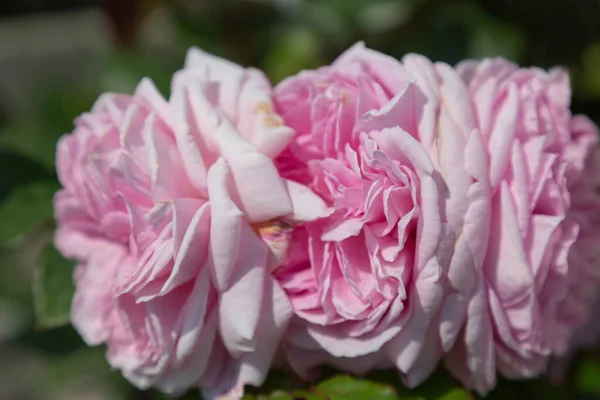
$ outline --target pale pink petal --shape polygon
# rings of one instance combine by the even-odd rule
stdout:
[[[179,197],[197,197],[197,192],[189,182],[186,175],[174,141],[167,137],[156,132],[155,127],[155,122],[153,117],[149,117],[146,121],[144,129],[144,134],[148,148],[149,158],[149,168],[153,186],[153,200],[156,202],[163,202],[172,200]]]
[[[190,183],[198,193],[206,193],[206,177],[208,168],[205,163],[201,148],[207,146],[203,141],[199,141],[188,124],[190,120],[188,113],[189,111],[186,96],[186,92],[183,88],[176,91],[171,98],[171,103],[174,110],[173,116],[175,140]]]
[[[175,287],[188,281],[196,275],[204,262],[208,253],[209,245],[210,209],[210,203],[192,199],[179,199],[174,202],[173,209],[174,209],[173,226],[174,253],[175,261],[169,277],[164,284],[160,292],[161,295],[166,293]]]
[[[327,214],[328,210],[326,203],[309,188],[306,186],[290,180],[284,180],[290,198],[292,202],[292,207],[293,211],[292,218],[296,221],[308,222],[313,221]]]
[[[241,227],[243,223],[243,214],[231,199],[228,192],[230,172],[225,160],[220,159],[210,168],[207,179],[210,202],[211,206],[210,247],[214,273],[213,277],[215,285],[220,292],[226,289],[236,261],[237,251],[240,241]]]
[[[242,207],[248,218],[252,221],[263,221],[293,213],[292,204],[284,183],[271,159],[257,152],[255,148],[243,139],[228,122],[224,120],[215,135],[223,158],[227,161],[236,185]]]
[[[255,350],[240,357],[241,364],[238,381],[241,384],[250,384],[255,386],[259,386],[263,384],[268,372],[281,340],[286,332],[289,320],[292,316],[292,309],[288,299],[285,293],[278,284],[272,278],[268,277],[265,287],[264,304],[260,314],[260,318],[255,336]]]
[[[256,333],[263,304],[263,299],[268,271],[265,267],[267,263],[268,248],[252,230],[247,224],[242,224],[238,244],[238,256],[234,263],[229,280],[229,286],[220,294],[220,330],[226,347],[232,356],[239,357],[241,353],[256,351]],[[243,314],[239,315],[239,310],[243,310]]]

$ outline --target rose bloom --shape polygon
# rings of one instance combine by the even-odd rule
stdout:
[[[569,253],[569,265],[572,266],[568,298],[559,305],[564,319],[568,322],[560,334],[564,335],[561,339],[561,346],[569,345],[568,349],[561,349],[550,362],[548,376],[556,384],[563,384],[568,370],[574,355],[583,350],[596,348],[600,342],[600,320],[594,317],[593,312],[600,308],[600,294],[598,287],[600,280],[600,250],[598,246],[600,240],[600,173],[600,153],[591,149],[585,158],[578,161],[584,164],[579,177],[571,188],[571,209],[569,214],[579,225],[579,234]],[[573,120],[573,135],[576,140],[591,140],[597,147],[597,130],[586,117],[576,116]],[[573,327],[577,328],[573,333]]]
[[[277,160],[282,175],[309,185],[329,205],[329,216],[295,230],[290,260],[276,275],[294,307],[295,316],[285,343],[290,363],[300,374],[308,374],[312,368],[324,363],[357,373],[395,365],[408,385],[414,386],[423,380],[435,369],[446,347],[453,346],[439,326],[459,320],[466,307],[466,294],[459,285],[461,278],[483,262],[489,218],[489,188],[486,156],[467,88],[456,72],[446,64],[433,64],[423,56],[409,55],[401,62],[358,44],[343,54],[330,66],[303,72],[280,83],[275,90],[276,111],[298,133],[290,146]],[[443,309],[442,300],[451,292],[456,294]]]
[[[491,215],[488,246],[482,269],[478,274],[467,310],[467,319],[454,348],[448,358],[447,367],[467,385],[484,395],[495,385],[496,370],[509,378],[524,378],[536,376],[544,371],[550,356],[565,354],[573,331],[587,320],[597,290],[599,273],[598,256],[600,201],[597,156],[597,131],[594,125],[584,117],[572,117],[569,110],[570,90],[568,75],[562,70],[521,69],[501,58],[479,62],[465,62],[457,66],[471,93],[480,130],[485,139],[490,168],[489,177],[491,188]]]
[[[289,301],[272,275],[286,255],[292,224],[317,218],[325,209],[324,203],[306,187],[280,178],[272,160],[295,135],[273,111],[270,85],[262,72],[244,68],[194,49],[188,55],[186,68],[175,76],[169,101],[165,101],[148,79],[141,82],[133,96],[104,94],[90,111],[77,120],[75,131],[60,140],[57,151],[57,170],[64,189],[55,196],[56,246],[64,255],[78,260],[75,276],[76,293],[72,305],[72,322],[88,345],[106,344],[108,362],[140,389],[153,386],[173,395],[200,386],[206,398],[239,397],[245,384],[260,385],[264,379],[292,313]]]

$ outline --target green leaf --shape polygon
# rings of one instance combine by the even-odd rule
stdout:
[[[408,389],[402,385],[396,370],[375,371],[366,377],[355,377],[344,374],[337,374],[334,370],[326,369],[323,374],[328,378],[306,389],[293,389],[307,385],[296,382],[295,386],[292,379],[283,377],[281,372],[275,375],[270,375],[263,387],[255,389],[249,387],[245,400],[299,400],[368,400],[372,399],[391,400],[474,400],[475,398],[471,392],[465,389],[444,370],[440,369],[416,389]]]
[[[269,394],[265,395],[246,394],[242,398],[242,400],[296,400],[300,397],[294,395],[294,394],[279,390]]]
[[[475,398],[471,392],[463,388],[461,384],[454,379],[445,369],[439,368],[436,372],[431,375],[427,380],[414,389],[408,389],[402,385],[398,376],[398,372],[394,370],[376,371],[368,375],[369,379],[389,385],[396,388],[401,400],[473,400]]]
[[[39,264],[42,253],[47,244],[51,241],[53,228],[51,219],[52,213],[52,197],[53,189],[51,184],[41,182],[21,187],[14,191],[11,195],[0,207],[0,217],[4,223],[0,225],[0,297],[11,299],[27,310],[28,320],[34,321],[33,307],[33,300],[31,294],[31,284],[35,268]]]
[[[42,181],[18,187],[11,192],[9,196],[0,206],[0,236],[0,244],[4,244],[15,238],[28,233],[34,228],[52,219],[53,211],[52,201],[54,193],[59,189],[58,183],[54,181]]]
[[[74,293],[74,286],[72,280],[74,262],[65,259],[52,245],[48,245],[44,250],[42,260],[34,271],[33,284],[34,305],[37,319],[37,326],[40,328],[52,328],[68,324],[71,300]]]
[[[600,95],[600,41],[589,46],[582,55],[582,61],[578,71],[578,75],[575,81],[577,93],[584,98],[598,98]]]
[[[437,400],[473,400],[474,398],[472,394],[468,391],[462,388],[454,388],[447,392],[447,393],[437,397]]]
[[[345,375],[338,375],[324,381],[317,386],[317,394],[321,392],[334,399],[338,396],[344,396],[340,398],[346,398],[358,400],[368,400],[372,399],[391,400],[398,400],[400,398],[392,386],[386,385],[363,379],[356,378]]]
[[[585,394],[591,394],[600,395],[600,361],[591,358],[582,362],[577,370],[576,381],[575,385],[578,391]]]

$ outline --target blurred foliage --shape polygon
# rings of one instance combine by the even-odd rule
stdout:
[[[62,257],[60,253],[51,245],[47,245],[41,255],[41,259],[35,269],[33,276],[33,293],[37,327],[47,329],[68,324],[69,320],[69,311],[71,300],[74,294],[74,288],[71,278],[74,270],[73,266],[73,262]]]
[[[249,394],[245,395],[244,400],[295,400],[299,399],[318,400],[348,400],[369,400],[373,399],[390,400],[475,400],[474,395],[459,386],[460,385],[441,370],[420,387],[412,390],[403,387],[396,372],[392,371],[379,371],[362,378],[339,374],[332,370],[328,370],[324,375],[319,383],[314,384],[294,385],[290,378],[279,371],[273,371],[260,389],[251,389]]]
[[[95,66],[84,83],[53,77],[36,88],[26,109],[14,115],[1,108],[12,100],[0,97],[0,376],[15,376],[9,383],[0,380],[0,400],[75,399],[157,400],[167,398],[157,392],[136,390],[106,364],[102,348],[87,349],[72,327],[66,326],[73,287],[70,281],[74,263],[64,260],[52,246],[52,195],[59,187],[54,169],[55,144],[60,136],[72,129],[74,117],[88,110],[101,92],[131,92],[143,76],[150,76],[167,97],[172,73],[182,65],[187,46],[198,46],[242,64],[263,68],[274,83],[301,70],[326,64],[359,39],[371,47],[399,58],[409,52],[419,52],[435,60],[453,64],[465,58],[504,56],[523,65],[566,66],[573,76],[573,108],[600,122],[600,0],[163,0],[100,1],[113,34],[114,47],[95,55]],[[322,383],[301,384],[275,370],[262,389],[251,390],[246,399],[384,399],[463,400],[476,398],[441,371],[415,390],[404,389],[395,371],[379,372],[364,378],[336,376],[326,371]],[[567,371],[565,386],[555,388],[545,380],[500,383],[488,399],[600,399],[600,357],[589,352]],[[173,41],[159,48],[146,45],[143,25],[156,9],[166,11],[168,28],[176,33]],[[184,399],[199,398],[198,391],[191,391]],[[78,2],[63,0],[64,5]]]

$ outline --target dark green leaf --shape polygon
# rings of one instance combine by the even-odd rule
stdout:
[[[29,330],[13,342],[18,347],[31,349],[51,357],[63,357],[87,348],[76,330],[72,326],[68,325],[54,329],[44,330]]]
[[[542,377],[534,380],[511,380],[499,378],[496,387],[486,396],[485,400],[499,400],[523,398],[529,399],[560,400],[572,400],[573,396],[564,388],[551,385],[546,377]]]
[[[156,390],[149,393],[144,399],[153,400],[173,400],[173,397]],[[197,389],[193,389],[175,399],[180,400],[202,400],[202,398],[199,394],[199,392]]]
[[[6,171],[12,165],[24,168],[19,171],[15,171],[13,176],[2,174],[3,185],[7,185],[3,182],[14,182],[18,184],[19,182],[16,178],[20,176],[27,178],[29,174],[38,177],[47,174],[51,176],[54,168],[54,160],[56,141],[60,134],[50,133],[47,125],[41,130],[35,118],[29,117],[9,125],[0,132],[0,146],[5,154],[11,154],[10,158],[2,161],[2,169]],[[34,163],[44,167],[46,172],[41,171]],[[26,183],[25,179],[20,183]],[[52,135],[52,139],[47,137]]]
[[[593,359],[587,359],[581,363],[578,369],[576,379],[576,387],[580,393],[591,394],[600,395],[600,361]]]
[[[0,148],[0,202],[3,202],[17,186],[27,185],[33,182],[48,180],[54,180],[54,174],[42,165],[34,160],[16,152]]]
[[[265,381],[260,388],[255,388],[249,385],[246,390],[247,394],[262,395],[273,393],[285,393],[290,392],[297,387],[291,375],[279,369],[272,369],[269,373]]]
[[[52,219],[53,211],[52,201],[54,193],[60,188],[55,181],[43,181],[17,187],[0,206],[0,236],[0,244],[4,244],[11,240],[29,232],[34,228]]]
[[[600,97],[600,43],[595,43],[587,48],[585,52],[582,55],[582,61],[578,73],[577,80],[575,80],[579,94],[583,97],[590,98],[596,98]]]
[[[52,328],[67,324],[69,321],[69,313],[71,301],[74,291],[74,287],[72,278],[74,263],[64,258],[52,245],[48,245],[44,251],[42,259],[34,272],[33,287],[34,303],[37,319],[37,324],[39,328]]]

